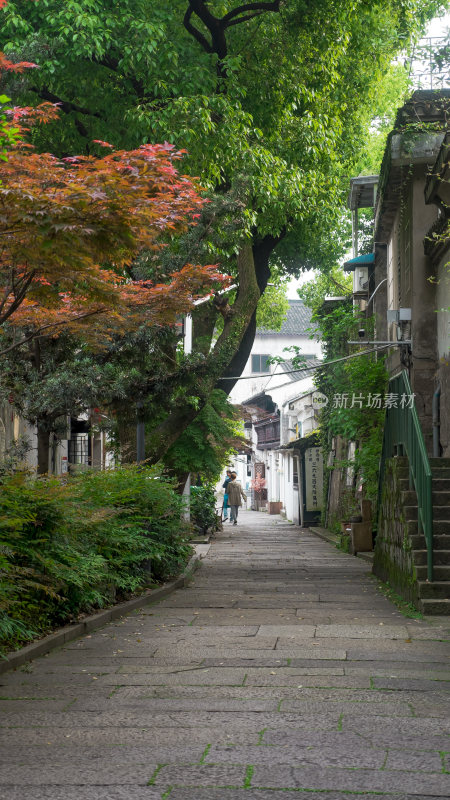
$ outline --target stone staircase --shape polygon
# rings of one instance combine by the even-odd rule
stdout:
[[[418,510],[416,492],[409,489],[408,466],[406,458],[401,470],[400,485],[405,517],[412,549],[412,554],[417,580],[419,605],[424,614],[431,615],[450,615],[450,458],[429,458],[432,473],[434,550],[434,581],[430,583],[427,579],[427,554],[425,538],[418,530]]]

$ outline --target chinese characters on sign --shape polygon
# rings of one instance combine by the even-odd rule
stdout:
[[[306,511],[320,511],[322,508],[323,484],[323,472],[322,447],[314,447],[305,450],[305,472],[306,494]]]
[[[365,396],[361,394],[349,393],[338,393],[333,395],[333,403],[332,407],[337,409],[342,408],[348,409],[357,408],[371,408],[376,409],[387,408],[400,408],[402,409],[414,407],[414,402],[415,394],[402,394],[388,393],[384,395],[379,393],[369,394]]]

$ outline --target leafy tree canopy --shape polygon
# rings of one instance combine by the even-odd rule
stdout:
[[[303,284],[297,291],[300,297],[304,302],[306,306],[316,313],[322,305],[326,296],[333,296],[350,297],[352,290],[352,275],[344,272],[340,267],[334,266],[329,272],[315,275],[314,279]]]
[[[289,307],[289,301],[286,294],[286,285],[282,283],[281,285],[269,285],[260,299],[258,303],[256,319],[257,326],[270,330],[280,330],[286,318]]]
[[[36,133],[37,144],[61,155],[91,149],[94,139],[106,139],[118,147],[135,147],[145,141],[170,141],[189,150],[188,171],[200,175],[205,188],[223,191],[238,184],[246,203],[238,234],[244,231],[276,236],[309,218],[312,206],[331,216],[342,187],[336,179],[343,166],[354,160],[355,143],[359,143],[371,113],[381,119],[385,111],[379,88],[393,54],[443,5],[435,0],[381,0],[377,2],[325,0],[238,4],[232,2],[193,0],[155,0],[151,3],[134,0],[113,4],[104,0],[42,0],[38,3],[18,0],[4,7],[1,43],[6,52],[31,59],[40,66],[17,87],[28,99],[60,101],[66,123]]]
[[[306,266],[332,266],[346,242],[330,232],[340,230],[348,180],[362,160],[357,154],[366,144],[370,120],[383,114],[384,76],[389,73],[391,60],[444,4],[434,0],[279,0],[239,4],[236,0],[152,0],[122,0],[121,4],[103,0],[41,0],[37,3],[15,0],[2,9],[1,45],[10,59],[28,59],[40,65],[30,75],[13,75],[9,92],[22,103],[59,102],[64,124],[51,124],[33,133],[35,147],[63,156],[78,152],[95,153],[95,140],[107,140],[117,148],[135,149],[149,142],[168,142],[188,150],[185,170],[199,179],[213,201],[203,212],[198,231],[204,253],[195,263],[218,263],[234,276],[238,287],[232,305],[225,298],[209,309],[205,303],[194,322],[194,335],[202,344],[191,357],[200,364],[181,391],[170,397],[176,408],[153,432],[153,458],[161,458],[200,411],[215,387],[225,388],[220,378],[239,375],[249,355],[256,323],[256,306],[270,279],[270,260],[277,247],[282,268],[294,274]],[[187,262],[189,240],[168,249],[168,256]],[[208,347],[221,314],[224,328],[213,348]],[[224,385],[228,392],[234,383],[228,380]]]

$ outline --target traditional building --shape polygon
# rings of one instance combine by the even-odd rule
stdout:
[[[230,394],[231,403],[239,404],[263,392],[270,377],[275,372],[277,365],[268,363],[269,358],[278,356],[284,359],[291,359],[293,354],[285,349],[294,346],[300,348],[301,353],[307,361],[321,356],[321,346],[317,338],[311,338],[312,334],[311,311],[307,309],[302,300],[289,300],[289,308],[285,319],[279,331],[258,327],[250,356],[239,380]],[[284,372],[288,371],[285,365]]]
[[[372,205],[371,189],[378,182],[375,211],[373,254],[362,257],[355,256],[346,266],[351,269],[367,267],[367,282],[356,298],[356,305],[375,320],[374,346],[384,347],[388,343],[386,364],[389,376],[388,393],[393,405],[386,409],[380,475],[379,515],[374,564],[374,572],[427,613],[450,613],[450,603],[450,238],[449,234],[450,216],[450,136],[448,130],[450,111],[450,90],[428,91],[418,90],[398,112],[393,132],[389,135],[378,180],[373,176],[357,179],[362,191],[355,202]]]

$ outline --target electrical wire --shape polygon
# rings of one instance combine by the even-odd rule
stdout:
[[[392,347],[397,347],[398,343],[394,342],[391,344],[383,345],[379,347],[373,348],[355,353],[344,357],[323,362],[317,365],[288,370],[277,373],[272,373],[269,379],[275,375],[293,374],[297,374],[300,372],[309,372],[329,366],[340,362],[347,361],[354,358],[382,350]],[[247,376],[229,376],[220,378],[219,381],[234,380],[254,380],[264,375],[257,376],[259,375],[252,374]]]

